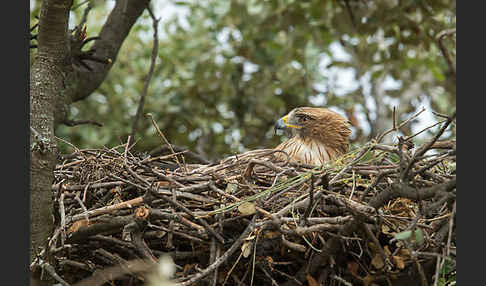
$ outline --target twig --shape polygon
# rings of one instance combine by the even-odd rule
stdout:
[[[89,5],[90,7],[91,3],[90,1],[92,0],[86,0],[84,1],[80,3],[79,3],[71,8],[71,10],[75,11],[73,10],[75,10],[86,3],[88,3],[88,7]]]
[[[357,26],[354,14],[351,7],[349,3],[349,0],[344,0],[346,9],[350,17],[350,18],[353,28],[357,29]]]
[[[433,145],[440,137],[444,132],[445,130],[455,118],[456,116],[456,111],[454,111],[452,115],[446,121],[438,132],[434,137],[434,138],[423,145],[416,151],[404,171],[401,175],[401,179],[404,181],[408,178],[411,169],[418,159],[420,157],[430,149]]]
[[[159,128],[154,119],[151,113],[147,113],[146,116],[150,117],[151,120],[159,135],[160,135],[164,142],[169,148],[172,153],[173,154],[177,154],[176,153],[172,147],[172,146],[168,141],[162,132]],[[180,168],[186,171],[186,172],[188,171],[184,168],[183,167],[179,161],[177,156],[175,155],[175,159]]]
[[[333,275],[329,276],[333,279],[337,281],[338,281],[346,286],[352,286],[354,285],[344,279],[334,274]]]
[[[88,217],[88,218],[96,216],[113,212],[113,211],[122,209],[127,208],[132,208],[140,205],[145,202],[144,201],[144,197],[142,196],[127,201],[112,205],[105,206],[100,208],[81,213],[83,214],[74,215],[71,220],[75,221]]]
[[[125,265],[118,265],[106,268],[101,271],[95,273],[91,276],[73,285],[74,286],[99,286],[103,285],[107,281],[113,280],[126,274],[129,272],[135,273],[142,272],[146,272],[153,268],[154,264],[148,261],[139,259],[137,260],[127,261]],[[129,269],[129,271],[126,270]]]
[[[442,120],[444,121],[440,121],[433,124],[427,127],[426,127],[418,132],[405,138],[404,141],[408,141],[413,138],[426,131],[427,130],[428,130],[446,121],[447,120]]]
[[[88,124],[94,125],[99,127],[103,127],[104,126],[103,124],[93,120],[70,120],[66,119],[61,122],[64,124],[64,125],[72,127],[74,126]]]
[[[92,189],[101,188],[112,187],[119,186],[127,184],[126,183],[122,181],[115,181],[113,182],[105,182],[101,183],[89,184],[89,188],[87,189]],[[64,186],[64,189],[70,191],[84,190],[86,186],[87,185],[70,185],[68,186]],[[53,190],[58,190],[60,186],[54,185],[52,187]]]
[[[223,237],[212,228],[209,225],[205,220],[194,215],[195,214],[188,209],[188,208],[181,204],[176,201],[173,200],[164,195],[160,194],[157,190],[150,188],[152,194],[157,197],[160,198],[174,206],[179,208],[186,213],[201,223],[205,229],[215,237],[217,238],[220,243],[224,243],[224,241]]]
[[[452,235],[452,231],[456,212],[456,202],[455,200],[453,207],[452,213],[449,220],[449,226],[448,237],[446,247],[446,256],[449,257],[450,255],[450,251]]]
[[[306,247],[303,245],[293,242],[290,241],[286,239],[284,234],[282,234],[281,237],[282,244],[292,250],[304,253],[307,251],[307,247]]]
[[[447,50],[444,45],[443,40],[445,36],[448,36],[456,33],[456,29],[454,28],[455,29],[450,29],[442,31],[437,34],[436,39],[438,41],[439,47],[452,73],[453,73],[454,79],[456,78],[456,68]]]
[[[236,241],[233,244],[222,256],[218,257],[214,263],[210,265],[203,271],[195,275],[188,280],[175,285],[180,286],[186,286],[194,284],[201,279],[211,273],[232,255],[239,247],[243,242],[250,234],[253,230],[256,216],[253,216],[253,218],[246,228]]]
[[[53,266],[46,262],[45,262],[43,263],[42,263],[41,267],[50,274],[52,278],[53,278],[61,284],[61,285],[66,286],[70,286],[70,284],[61,278],[56,272]]]
[[[92,4],[91,1],[88,0],[77,5],[76,7],[72,8],[73,11],[85,3],[88,2],[88,4],[86,8],[83,13],[82,17],[79,24],[75,27],[76,32],[75,34],[75,38],[78,39],[81,37],[81,34],[86,32],[86,28],[84,29],[82,29],[82,28],[87,21],[87,17],[89,13],[92,8]],[[82,37],[85,38],[85,37],[86,36]]]
[[[265,268],[264,266],[258,265],[259,269],[262,270],[262,271],[268,279],[270,279],[272,285],[276,286],[280,286],[279,285],[268,272]]]
[[[403,122],[396,126],[395,115],[395,106],[393,109],[393,127],[390,129],[384,132],[377,137],[376,142],[379,143],[382,141],[385,136],[391,132],[399,130],[401,128],[407,124],[412,120],[416,118],[422,113],[426,110],[425,109],[423,106],[422,109],[420,111],[413,115],[409,118]]]
[[[328,185],[330,186],[337,182],[337,180],[341,178],[342,175],[352,168],[352,166],[358,162],[364,155],[373,149],[375,145],[373,144],[369,144],[367,145],[362,147],[362,149],[354,158],[354,159],[343,168],[329,181]]]
[[[61,190],[62,193],[61,194],[59,200],[59,207],[61,223],[60,229],[61,231],[61,245],[64,245],[66,238],[66,233],[65,229],[66,225],[66,220],[64,202],[65,193]]]
[[[310,178],[309,197],[309,203],[303,216],[300,225],[302,226],[305,222],[307,225],[308,221],[308,218],[311,212],[311,210],[314,204],[314,177],[312,173]]]
[[[153,31],[154,29],[153,38],[153,45],[151,61],[148,73],[145,80],[142,92],[140,98],[135,117],[132,124],[131,137],[135,139],[135,135],[137,128],[139,119],[140,119],[142,112],[150,81],[153,75],[155,65],[157,57],[158,49],[158,24],[160,19],[157,19],[154,15],[150,7],[149,1],[146,8],[149,13],[153,21]]]

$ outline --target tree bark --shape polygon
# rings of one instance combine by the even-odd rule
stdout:
[[[93,56],[106,59],[110,59],[114,63],[117,57],[119,51],[125,39],[128,35],[133,25],[148,5],[150,1],[146,0],[118,0],[98,35],[100,38],[94,43],[93,48],[96,51]],[[95,62],[86,63],[92,68],[92,72],[86,69],[75,69],[75,83],[67,94],[71,102],[82,100],[89,96],[103,82],[111,68],[112,64],[107,64]]]
[[[39,18],[38,51],[30,72],[30,125],[31,129],[30,142],[30,259],[31,263],[38,253],[40,248],[46,245],[48,237],[52,234],[53,223],[52,212],[52,184],[54,177],[53,171],[56,163],[57,144],[54,137],[56,125],[64,120],[66,107],[73,101],[84,99],[90,94],[102,83],[110,69],[111,65],[89,62],[88,64],[93,67],[93,71],[74,70],[71,62],[70,39],[68,30],[69,12],[74,0],[43,0]],[[148,4],[149,0],[119,0],[106,21],[94,46],[96,50],[95,56],[109,58],[114,62],[121,46],[131,28]]]
[[[54,134],[54,121],[55,107],[58,95],[62,93],[66,69],[69,65],[68,50],[68,27],[69,11],[73,0],[43,0],[40,14],[38,41],[38,53],[31,69],[30,78],[30,123],[31,131],[30,140],[31,144],[30,161],[30,261],[34,259],[40,247],[45,245],[48,237],[52,232],[52,195],[51,186],[53,179],[53,171],[55,166],[57,149]]]

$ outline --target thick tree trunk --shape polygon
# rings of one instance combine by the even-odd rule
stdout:
[[[38,42],[38,53],[31,69],[30,78],[30,123],[31,131],[30,140],[31,144],[30,161],[30,260],[32,261],[40,248],[46,244],[48,236],[52,233],[52,190],[53,172],[56,162],[56,155],[57,149],[54,134],[54,127],[55,108],[59,95],[63,93],[66,70],[69,66],[68,55],[68,27],[69,11],[73,0],[44,0],[42,4],[39,27]]]
[[[52,185],[56,161],[57,145],[54,137],[56,125],[63,121],[65,107],[72,102],[86,97],[100,85],[106,76],[111,66],[94,62],[87,63],[93,67],[93,71],[73,70],[71,62],[70,42],[68,31],[69,12],[74,0],[43,0],[40,14],[38,40],[38,52],[30,71],[30,123],[31,131],[30,140],[31,144],[30,161],[30,261],[32,262],[39,252],[40,247],[45,246],[53,230],[52,204]],[[96,50],[95,56],[103,58],[109,58],[114,62],[121,46],[131,28],[148,4],[149,0],[119,0],[110,14],[100,34],[101,39],[97,40],[94,46]],[[38,284],[37,273],[33,273],[31,283]]]

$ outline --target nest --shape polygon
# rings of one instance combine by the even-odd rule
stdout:
[[[182,285],[393,285],[401,279],[426,282],[434,281],[442,264],[455,265],[449,257],[455,256],[455,141],[439,142],[432,140],[414,149],[401,139],[393,146],[370,142],[329,164],[317,167],[280,162],[273,159],[274,150],[258,150],[232,156],[215,164],[189,164],[185,151],[176,153],[173,149],[159,156],[133,154],[125,148],[79,150],[67,156],[55,169],[54,196],[55,230],[46,249],[54,259],[50,274],[63,284],[90,285],[136,285],[159,285],[147,273],[156,273],[154,265],[163,260],[175,267],[171,282]]]

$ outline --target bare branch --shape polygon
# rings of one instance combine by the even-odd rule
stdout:
[[[155,65],[157,57],[158,47],[158,24],[160,19],[157,19],[154,15],[149,5],[148,4],[147,9],[153,21],[153,46],[152,53],[151,62],[148,73],[146,77],[142,92],[140,98],[136,114],[132,123],[131,138],[135,138],[135,135],[137,128],[138,123],[142,113],[145,99],[148,89],[150,81],[153,75]]]
[[[452,60],[449,53],[445,47],[443,40],[445,36],[449,36],[456,33],[456,29],[454,28],[455,29],[444,30],[437,34],[436,39],[438,42],[439,47],[450,69],[453,74],[454,78],[454,81],[456,78],[456,69],[455,65]]]

